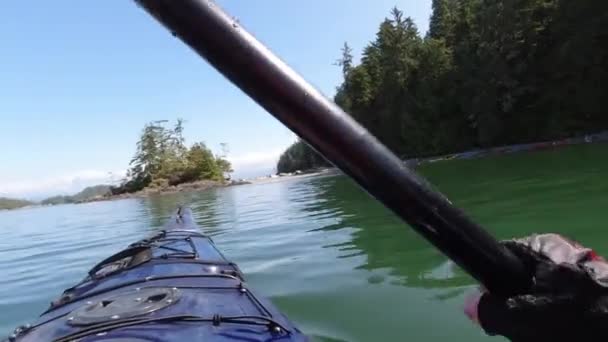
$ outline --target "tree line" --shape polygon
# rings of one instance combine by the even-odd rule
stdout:
[[[608,1],[534,0],[433,0],[429,29],[423,38],[413,21],[396,7],[380,25],[374,40],[363,49],[360,63],[356,64],[351,48],[345,43],[337,64],[341,67],[344,79],[333,100],[401,157],[407,158],[451,153],[472,149],[576,136],[608,128],[608,116],[604,112],[607,92],[608,70]],[[297,142],[282,155],[277,166],[279,172],[288,172],[308,166],[311,160],[325,162],[303,142]]]
[[[130,163],[130,167],[127,172],[127,176],[119,186],[112,187],[111,191],[114,195],[139,191],[145,188],[154,188],[161,189],[179,184],[204,180],[223,181],[232,170],[231,164],[225,157],[226,144],[223,144],[224,155],[216,155],[202,142],[195,143],[188,147],[183,136],[184,124],[183,119],[178,119],[173,127],[169,128],[165,127],[166,120],[156,121],[146,124],[137,143],[136,152]]]

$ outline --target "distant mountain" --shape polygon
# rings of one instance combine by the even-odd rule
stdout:
[[[14,209],[26,206],[35,204],[36,203],[25,200],[8,198],[4,197],[0,197],[0,210],[7,209]]]
[[[45,199],[40,202],[43,205],[53,205],[70,203],[74,203],[71,196],[57,195],[59,196],[53,196]]]
[[[75,202],[79,202],[89,200],[96,197],[101,197],[110,194],[110,185],[94,185],[96,186],[91,186],[84,189],[75,195],[71,196]]]
[[[74,195],[69,196],[63,195],[56,196],[50,197],[41,201],[41,204],[46,205],[50,205],[72,203],[77,203],[87,201],[97,197],[102,197],[110,193],[110,185],[96,185],[94,186],[88,187],[79,192]]]

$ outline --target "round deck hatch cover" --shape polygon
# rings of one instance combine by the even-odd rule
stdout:
[[[95,302],[87,304],[73,311],[69,314],[67,319],[69,324],[73,326],[83,326],[134,317],[144,315],[167,307],[173,304],[179,300],[180,296],[179,290],[175,288],[156,288],[143,288],[139,290],[133,290],[116,295],[103,298]]]

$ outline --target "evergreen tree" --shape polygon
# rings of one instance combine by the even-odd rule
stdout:
[[[375,39],[364,48],[360,64],[354,65],[351,49],[345,44],[342,48],[342,57],[337,64],[342,68],[343,82],[338,86],[334,101],[401,157],[426,156],[461,151],[473,148],[563,138],[608,129],[608,117],[605,113],[608,75],[608,7],[608,1],[536,0],[433,0],[429,31],[424,38],[420,36],[412,20],[397,8],[392,9],[389,17],[380,23]],[[317,154],[301,141],[289,148],[279,162],[279,170],[302,169],[308,165],[317,166],[311,156]]]
[[[138,191],[147,187],[160,188],[201,180],[212,180],[221,181],[233,170],[229,161],[224,158],[227,151],[227,145],[223,144],[224,156],[215,156],[211,150],[202,142],[197,143],[188,148],[183,137],[184,125],[184,120],[178,119],[174,127],[170,129],[162,125],[167,121],[157,121],[149,123],[145,126],[136,147],[136,152],[130,164],[130,168],[127,173],[127,177],[120,186],[111,188],[113,194]]]

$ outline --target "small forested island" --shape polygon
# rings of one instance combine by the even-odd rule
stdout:
[[[223,155],[215,155],[202,141],[187,146],[183,136],[184,124],[183,119],[178,119],[173,127],[169,128],[165,127],[166,120],[151,122],[145,125],[136,146],[136,152],[130,163],[126,176],[119,185],[99,185],[88,187],[74,195],[61,195],[50,197],[38,202],[0,197],[0,209],[14,209],[27,206],[38,205],[50,205],[86,202],[135,196],[144,196],[157,193],[193,190],[198,190],[227,185],[230,173],[233,172],[231,164],[226,158],[227,144],[222,144]]]
[[[341,67],[344,81],[337,89],[334,101],[403,159],[440,155],[499,146],[542,141],[553,141],[608,129],[608,117],[605,113],[608,78],[608,1],[538,0],[515,1],[493,0],[433,0],[429,31],[422,37],[412,19],[396,8],[380,25],[374,40],[363,49],[360,63],[355,64],[351,48],[346,43],[337,64]],[[278,172],[290,172],[322,166],[327,163],[303,142],[297,142],[285,151],[277,165]]]
[[[223,184],[229,173],[233,171],[230,162],[222,155],[216,155],[202,142],[194,143],[188,147],[183,136],[184,123],[183,119],[178,119],[173,128],[168,128],[164,126],[165,121],[156,121],[146,124],[137,143],[136,152],[130,163],[130,167],[126,177],[120,185],[111,187],[110,191],[112,195],[120,195],[139,192],[155,192],[170,191],[186,187],[182,186],[187,183],[191,188],[196,189]],[[226,145],[222,144],[224,151]]]

